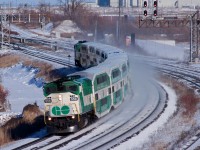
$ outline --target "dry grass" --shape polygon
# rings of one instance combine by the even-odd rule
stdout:
[[[21,56],[14,54],[7,54],[5,55],[1,55],[0,58],[0,68],[3,68],[10,67],[20,62],[24,63],[23,64],[23,65],[32,67],[40,69],[39,70],[39,71],[36,76],[37,77],[44,77],[46,81],[49,81],[55,78],[57,76],[54,74],[52,74],[53,67],[52,65],[42,61],[34,60],[31,58],[29,58]]]
[[[5,106],[4,103],[6,102],[6,98],[8,95],[8,91],[4,89],[2,85],[0,85],[0,112],[6,111],[4,110],[7,109],[3,106]]]
[[[169,119],[165,125],[157,130],[156,134],[152,135],[150,139],[147,143],[143,144],[143,149],[157,149],[155,150],[162,149],[173,149],[179,145],[180,146],[182,142],[186,139],[191,135],[195,133],[198,128],[197,129],[196,119],[195,121],[194,117],[196,114],[200,98],[196,95],[195,95],[194,91],[178,81],[179,80],[166,76],[161,76],[160,79],[163,82],[174,89],[178,97],[177,104],[177,110]]]
[[[35,118],[41,115],[42,115],[44,114],[40,111],[38,106],[36,105],[38,104],[30,105],[32,104],[28,104],[28,105],[24,107],[23,112],[23,117],[24,121],[25,121],[29,123],[33,123]]]
[[[20,62],[21,60],[20,56],[11,54],[7,54],[5,55],[1,55],[0,58],[0,68],[4,68],[12,66]]]
[[[45,77],[46,82],[47,81],[50,81],[53,77],[53,75],[51,73],[53,69],[53,66],[50,64],[40,61],[34,61],[36,60],[32,61],[26,60],[22,63],[26,66],[30,66],[32,67],[39,68],[39,72],[37,73],[36,77]]]
[[[23,108],[23,118],[13,118],[0,128],[0,146],[15,140],[21,139],[28,136],[33,133],[39,130],[44,127],[43,114],[39,108],[36,104],[29,104]]]
[[[176,92],[179,98],[178,99],[178,106],[182,108],[183,108],[183,113],[182,111],[183,117],[187,117],[192,118],[197,110],[197,106],[200,101],[200,99],[194,92],[194,90],[187,87],[182,83],[179,82],[175,79],[171,78],[164,76],[166,77],[161,77],[161,80],[166,83],[173,88]]]

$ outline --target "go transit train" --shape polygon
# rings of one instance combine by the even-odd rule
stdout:
[[[44,101],[45,107],[45,114],[44,118],[47,128],[48,132],[53,133],[58,133],[75,132],[80,129],[84,127],[91,121],[95,118],[99,118],[109,113],[113,109],[119,106],[125,98],[129,89],[130,85],[129,72],[129,65],[128,58],[127,54],[123,51],[117,48],[110,46],[93,42],[81,41],[74,45],[75,57],[75,65],[81,67],[85,68],[85,70],[78,72],[52,82],[45,84],[43,88],[44,96],[46,97]]]

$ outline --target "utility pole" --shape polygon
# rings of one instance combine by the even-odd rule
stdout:
[[[195,62],[197,61],[198,63],[200,55],[199,54],[199,49],[200,45],[199,47],[200,42],[199,35],[200,30],[199,27],[200,29],[200,24],[199,11],[196,11],[195,13],[190,16],[190,62],[195,61]]]
[[[98,26],[97,21],[98,17],[95,22],[95,27],[94,38],[94,42],[98,41],[97,40],[97,24]]]
[[[11,3],[10,2],[9,7],[8,6],[7,8],[8,4],[0,4],[0,19],[1,35],[1,49],[7,49],[7,46],[3,46],[6,44],[10,45],[10,17],[8,17],[12,14],[9,14],[10,12]]]
[[[117,30],[116,30],[117,32],[116,36],[117,34],[117,40],[119,45],[120,39],[120,26],[121,12],[121,0],[118,0],[118,6],[119,10],[118,14],[118,18],[116,26],[117,26]]]

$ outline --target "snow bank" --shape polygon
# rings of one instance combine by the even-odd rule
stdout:
[[[132,138],[126,142],[123,143],[118,146],[119,147],[113,148],[116,150],[129,149],[133,149],[137,148],[140,149],[142,148],[142,144],[148,141],[151,135],[157,132],[158,129],[163,126],[163,124],[167,122],[168,118],[175,112],[177,107],[176,106],[177,97],[174,90],[167,86],[162,83],[160,83],[164,88],[168,94],[169,102],[168,100],[168,105],[165,110],[163,114],[152,124],[141,132],[140,133],[140,134]]]
[[[81,32],[81,30],[77,27],[75,23],[70,20],[66,20],[64,21],[57,27],[53,30],[54,34],[55,32],[66,33],[72,33]]]
[[[163,42],[161,43],[155,42],[157,41],[147,40],[136,40],[136,43],[148,53],[153,54],[151,55],[155,55],[163,58],[174,59],[181,61],[183,61],[185,58],[185,53],[186,49],[182,47],[173,46],[168,44],[169,43],[164,44]]]

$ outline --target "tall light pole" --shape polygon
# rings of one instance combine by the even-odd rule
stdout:
[[[192,41],[193,41],[192,37],[193,31],[192,32],[193,26],[192,14],[190,17],[190,62],[192,62]]]
[[[117,38],[119,44],[120,38],[120,24],[121,12],[121,8],[120,10],[121,4],[121,0],[119,0],[118,3],[119,12],[118,13],[117,27],[116,33],[117,31]]]

